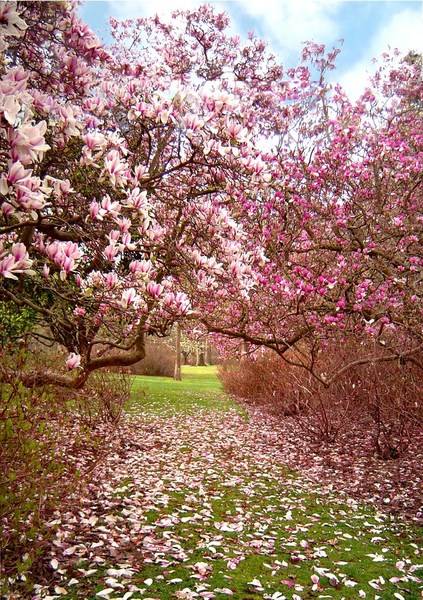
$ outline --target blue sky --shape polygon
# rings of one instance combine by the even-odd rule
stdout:
[[[341,81],[348,91],[354,95],[359,93],[365,83],[367,71],[372,70],[371,59],[391,47],[396,47],[405,52],[412,50],[423,52],[423,1],[337,0],[259,0],[223,1],[208,1],[219,10],[230,14],[233,30],[244,38],[250,30],[266,40],[285,66],[296,64],[303,41],[309,40],[324,43],[331,47],[338,44],[337,40],[343,39],[343,50],[338,59],[338,72],[336,79]],[[104,41],[108,41],[108,17],[125,18],[140,16],[166,15],[176,8],[194,8],[203,2],[196,0],[162,0],[154,3],[149,0],[88,0],[80,8],[81,15]]]

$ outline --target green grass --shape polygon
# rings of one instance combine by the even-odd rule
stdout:
[[[404,558],[410,564],[419,562],[419,533],[415,528],[379,515],[370,506],[352,507],[334,497],[306,491],[301,485],[301,478],[280,466],[279,478],[269,477],[253,467],[250,474],[254,492],[247,496],[242,489],[224,486],[214,481],[209,491],[211,516],[199,522],[174,525],[168,529],[189,557],[186,562],[168,567],[163,578],[163,568],[151,565],[144,567],[134,579],[150,598],[173,599],[176,591],[204,583],[205,589],[228,588],[233,591],[232,597],[217,593],[215,597],[248,600],[269,597],[278,591],[290,600],[296,593],[302,600],[314,598],[352,599],[359,598],[359,590],[363,590],[368,598],[395,599],[394,593],[400,593],[408,600],[420,598],[419,583],[414,581],[390,582],[391,578],[404,576],[395,565]],[[183,381],[160,377],[134,377],[130,411],[164,416],[176,413],[192,414],[201,409],[223,411],[240,408],[223,391],[214,367],[183,367]],[[148,523],[153,525],[165,517],[184,514],[185,495],[172,493],[167,507],[150,511],[146,517]],[[216,522],[228,520],[241,512],[250,516],[242,533],[222,533],[214,527]],[[341,581],[350,580],[358,584],[353,587],[332,583],[324,576],[320,577],[321,589],[313,591],[311,579],[315,568],[326,568]],[[212,568],[211,575],[203,582],[193,579],[192,565],[199,561],[208,563]],[[256,537],[265,541],[267,537],[274,540],[274,547],[271,551],[249,548],[249,542]],[[227,568],[227,557],[237,557],[241,553],[244,558],[233,571]],[[205,541],[216,539],[220,534],[223,538],[213,554]],[[263,590],[259,592],[249,583],[256,578],[262,583]],[[167,584],[169,579],[182,579],[181,583]],[[384,557],[382,563],[372,560],[377,555]],[[145,579],[152,579],[154,583],[146,588]],[[292,512],[292,520],[286,520],[287,510]],[[371,586],[372,581],[380,585],[380,591]],[[226,560],[218,557],[221,550]],[[260,527],[265,533],[257,536]],[[286,584],[292,580],[294,588]],[[199,501],[198,512],[203,507]]]
[[[172,540],[160,555],[165,564],[150,564],[143,553],[134,563],[138,565],[132,576],[118,577],[120,588],[109,594],[109,600],[123,598],[125,591],[131,590],[133,599],[167,600],[207,598],[207,592],[212,592],[217,600],[293,600],[333,599],[348,600],[363,597],[367,600],[418,600],[420,593],[421,536],[415,527],[375,512],[371,506],[360,506],[326,490],[321,490],[281,464],[261,460],[260,455],[232,456],[230,447],[223,446],[210,462],[190,447],[188,434],[185,440],[183,436],[169,455],[176,472],[189,468],[194,475],[200,476],[201,486],[175,486],[169,471],[161,478],[166,501],[159,500],[136,517],[159,541]],[[215,367],[183,367],[183,381],[160,377],[134,377],[131,399],[127,408],[130,413],[143,415],[157,425],[162,420],[180,415],[181,423],[190,423],[207,413],[211,420],[204,419],[205,429],[228,422],[225,411],[242,411],[233,400],[225,395],[217,378]],[[82,580],[62,598],[96,600],[98,592],[109,587],[106,570],[126,561],[118,558],[115,564],[98,564],[82,559],[77,566],[87,569],[96,568],[96,573]],[[120,499],[111,510],[118,526],[125,526],[133,494],[136,502],[143,486],[129,478],[123,479],[112,489],[112,497]],[[211,572],[203,580],[195,579],[197,562],[207,563]],[[313,589],[311,577],[325,568],[328,575],[320,573],[319,589]],[[230,525],[242,521],[241,531],[222,530],[219,524]],[[188,588],[194,595],[175,595]],[[233,595],[227,595],[219,590],[230,589]],[[175,550],[183,553],[184,559],[175,555]],[[260,590],[253,583],[254,579],[261,583]],[[136,557],[139,550],[134,545],[132,551]],[[193,453],[187,463],[187,452]],[[403,560],[404,569],[397,566]]]
[[[205,590],[228,588],[234,593],[230,596],[216,593],[216,599],[231,598],[235,600],[260,600],[280,591],[287,600],[295,595],[303,600],[310,600],[315,598],[352,599],[359,598],[359,590],[365,592],[368,599],[395,599],[394,593],[401,593],[406,600],[420,599],[419,583],[411,581],[395,584],[388,581],[393,577],[401,577],[402,573],[395,566],[397,561],[411,557],[417,562],[415,531],[378,514],[368,507],[353,508],[334,499],[329,500],[316,493],[305,493],[295,487],[295,479],[288,475],[284,481],[270,480],[257,472],[252,474],[257,485],[255,492],[247,497],[242,489],[225,487],[218,484],[206,490],[210,499],[209,516],[195,522],[182,523],[158,528],[159,536],[171,535],[174,544],[183,549],[188,559],[182,562],[175,561],[171,555],[162,557],[170,562],[170,566],[147,565],[131,578],[131,584],[145,591],[133,597],[165,600],[175,598],[174,592],[188,588],[194,591],[199,584]],[[152,510],[146,515],[148,524],[153,525],[166,517],[182,517],[202,508],[190,502],[191,512],[187,508],[184,494],[172,492],[168,506]],[[215,528],[216,521],[229,521],[241,512],[247,516],[242,532],[221,532]],[[338,580],[339,584],[324,575],[320,577],[321,589],[312,591],[311,575],[316,574],[315,567],[328,569]],[[193,578],[195,571],[192,567],[198,562],[206,562],[211,568],[210,575],[202,581]],[[270,549],[249,547],[249,543],[257,539],[266,542],[271,540],[275,544]],[[241,556],[242,560],[235,569],[228,569],[227,560]],[[384,582],[379,591],[368,583],[377,581],[381,576]],[[384,562],[374,562],[369,554],[384,556]],[[255,578],[261,582],[262,588],[259,592],[251,583]],[[341,580],[356,582],[355,588],[346,586]],[[107,586],[103,583],[97,583],[96,592]],[[287,509],[292,510],[292,519],[286,520]],[[173,583],[168,582],[175,579],[183,580]],[[297,563],[295,556],[302,557]]]
[[[182,366],[182,381],[176,381],[172,378],[148,376],[134,376],[132,386],[130,400],[126,407],[127,412],[134,414],[144,413],[164,416],[174,413],[190,414],[202,409],[208,410],[225,411],[232,409],[242,412],[241,408],[230,398],[225,394],[218,378],[216,366],[195,367],[191,366]]]

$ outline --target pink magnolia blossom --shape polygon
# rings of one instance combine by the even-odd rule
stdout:
[[[104,254],[105,258],[109,261],[114,261],[117,256],[119,253],[119,249],[114,242],[110,244],[104,249]]]
[[[156,299],[158,299],[161,295],[163,291],[163,285],[157,283],[151,282],[149,282],[146,287],[147,293],[152,297]]]
[[[17,280],[18,278],[15,274],[23,273],[32,274],[31,267],[33,263],[29,256],[26,246],[22,243],[14,243],[11,249],[11,253],[7,255],[6,251],[2,251],[0,246],[0,275],[6,278]]]
[[[20,37],[24,35],[27,25],[25,21],[21,18],[16,10],[17,6],[17,2],[4,2],[0,7],[0,38],[7,36]],[[2,46],[1,50],[4,50]]]
[[[111,273],[107,273],[105,277],[105,281],[106,287],[110,290],[117,286],[119,279],[116,273],[112,272]]]
[[[47,125],[46,121],[42,121],[35,125],[25,124],[15,130],[9,130],[9,142],[11,146],[12,159],[20,161],[24,166],[42,158],[46,151],[50,149],[49,145],[45,143],[44,135],[47,129]]]
[[[108,195],[107,195],[102,199],[101,203],[101,207],[105,212],[105,214],[109,214],[113,217],[117,217],[121,210],[121,209],[120,205],[118,201],[112,201]]]
[[[123,186],[127,179],[125,173],[128,167],[121,160],[119,153],[115,150],[110,150],[106,157],[104,162],[105,166],[105,170],[108,172],[111,182],[113,186]]]
[[[189,298],[183,292],[179,292],[175,293],[171,292],[165,294],[163,301],[164,306],[175,312],[180,315],[186,314],[190,310],[191,304]]]
[[[107,213],[104,209],[101,209],[99,203],[96,201],[92,201],[89,208],[89,214],[91,218],[91,219],[95,219],[102,220],[103,216]]]
[[[121,307],[125,309],[132,305],[136,304],[139,300],[140,298],[137,294],[135,289],[134,288],[130,288],[123,291],[120,303]]]
[[[150,273],[153,267],[152,263],[148,260],[138,260],[134,261],[131,261],[130,266],[129,264],[129,269],[131,273],[137,273],[146,274]]]
[[[80,367],[81,365],[81,356],[78,354],[74,352],[70,353],[66,361],[66,366],[68,370],[72,370]]]
[[[130,193],[127,198],[125,202],[127,206],[137,208],[135,209],[144,210],[147,206],[147,191],[145,190],[141,191],[139,187],[135,187]]]
[[[25,89],[30,74],[21,67],[22,66],[12,67],[12,68],[6,72],[4,76],[0,82],[0,93],[7,95],[11,94],[15,94]]]
[[[0,191],[3,195],[7,195],[11,191],[9,186],[20,185],[24,186],[32,174],[32,170],[28,170],[24,169],[23,165],[18,161],[17,162],[9,161],[9,170],[7,175],[3,175],[0,179]]]
[[[17,116],[21,108],[20,102],[19,102],[17,97],[13,95],[6,95],[0,94],[0,113],[3,113],[4,118],[9,124],[13,126],[16,122]]]

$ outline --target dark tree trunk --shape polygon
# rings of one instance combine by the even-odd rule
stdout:
[[[205,354],[205,361],[207,365],[211,365],[213,364],[212,359],[212,350],[209,342],[207,338],[205,349],[206,347]]]
[[[181,331],[179,323],[176,323],[176,332],[175,355],[175,362],[174,375],[174,379],[180,381],[181,379]]]
[[[206,365],[205,360],[205,354],[203,349],[199,350],[197,350],[197,357],[196,366],[204,366]]]

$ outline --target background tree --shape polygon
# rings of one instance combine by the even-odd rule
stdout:
[[[181,365],[182,361],[181,344],[181,331],[180,324],[176,322],[175,329],[175,359],[174,380],[181,380]]]

